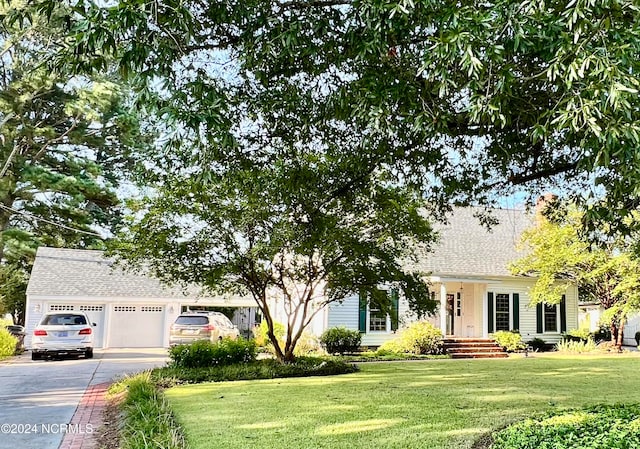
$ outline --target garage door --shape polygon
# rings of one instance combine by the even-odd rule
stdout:
[[[109,331],[109,347],[114,348],[145,347],[162,347],[164,336],[164,307],[160,305],[123,304],[121,305],[113,305],[110,316]]]
[[[94,348],[103,348],[104,339],[104,318],[105,304],[49,304],[49,311],[81,311],[87,314],[91,322],[97,325],[93,327],[94,339]]]

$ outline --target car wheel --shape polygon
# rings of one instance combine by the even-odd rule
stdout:
[[[41,354],[34,352],[32,352],[31,355],[31,359],[35,361],[41,359]]]
[[[89,359],[92,358],[93,358],[93,349],[91,348],[92,349],[87,349],[85,352],[85,358]]]

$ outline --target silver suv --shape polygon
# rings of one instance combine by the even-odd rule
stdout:
[[[224,314],[217,312],[187,312],[178,316],[170,329],[169,342],[170,346],[181,344],[187,344],[199,340],[208,340],[215,342],[226,337],[236,339],[239,335],[239,330]]]

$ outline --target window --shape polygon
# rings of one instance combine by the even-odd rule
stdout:
[[[387,331],[387,314],[381,311],[379,308],[372,306],[369,310],[369,331]]]
[[[74,305],[62,304],[52,304],[48,307],[50,311],[73,311],[74,309]]]
[[[557,312],[558,308],[556,304],[544,304],[544,332],[558,332],[558,314]]]
[[[510,294],[502,294],[498,293],[495,297],[495,331],[510,331]]]

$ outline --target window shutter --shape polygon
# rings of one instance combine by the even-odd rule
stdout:
[[[536,320],[537,328],[536,332],[539,334],[543,334],[543,304],[539,302],[536,306]]]
[[[488,292],[487,295],[487,302],[488,324],[488,333],[493,333],[494,331],[494,293],[492,292]]]
[[[514,292],[512,296],[513,300],[513,330],[517,332],[520,328],[519,323],[519,294]]]
[[[563,333],[567,331],[567,325],[566,300],[566,296],[562,294],[562,299],[560,303],[560,321],[561,333]]]
[[[366,296],[364,292],[360,292],[359,297],[359,330],[362,334],[366,332],[366,323],[367,303]]]
[[[396,289],[392,289],[390,293],[391,293],[391,306],[392,304],[391,311],[391,330],[395,332],[398,328],[399,318],[399,291]]]

